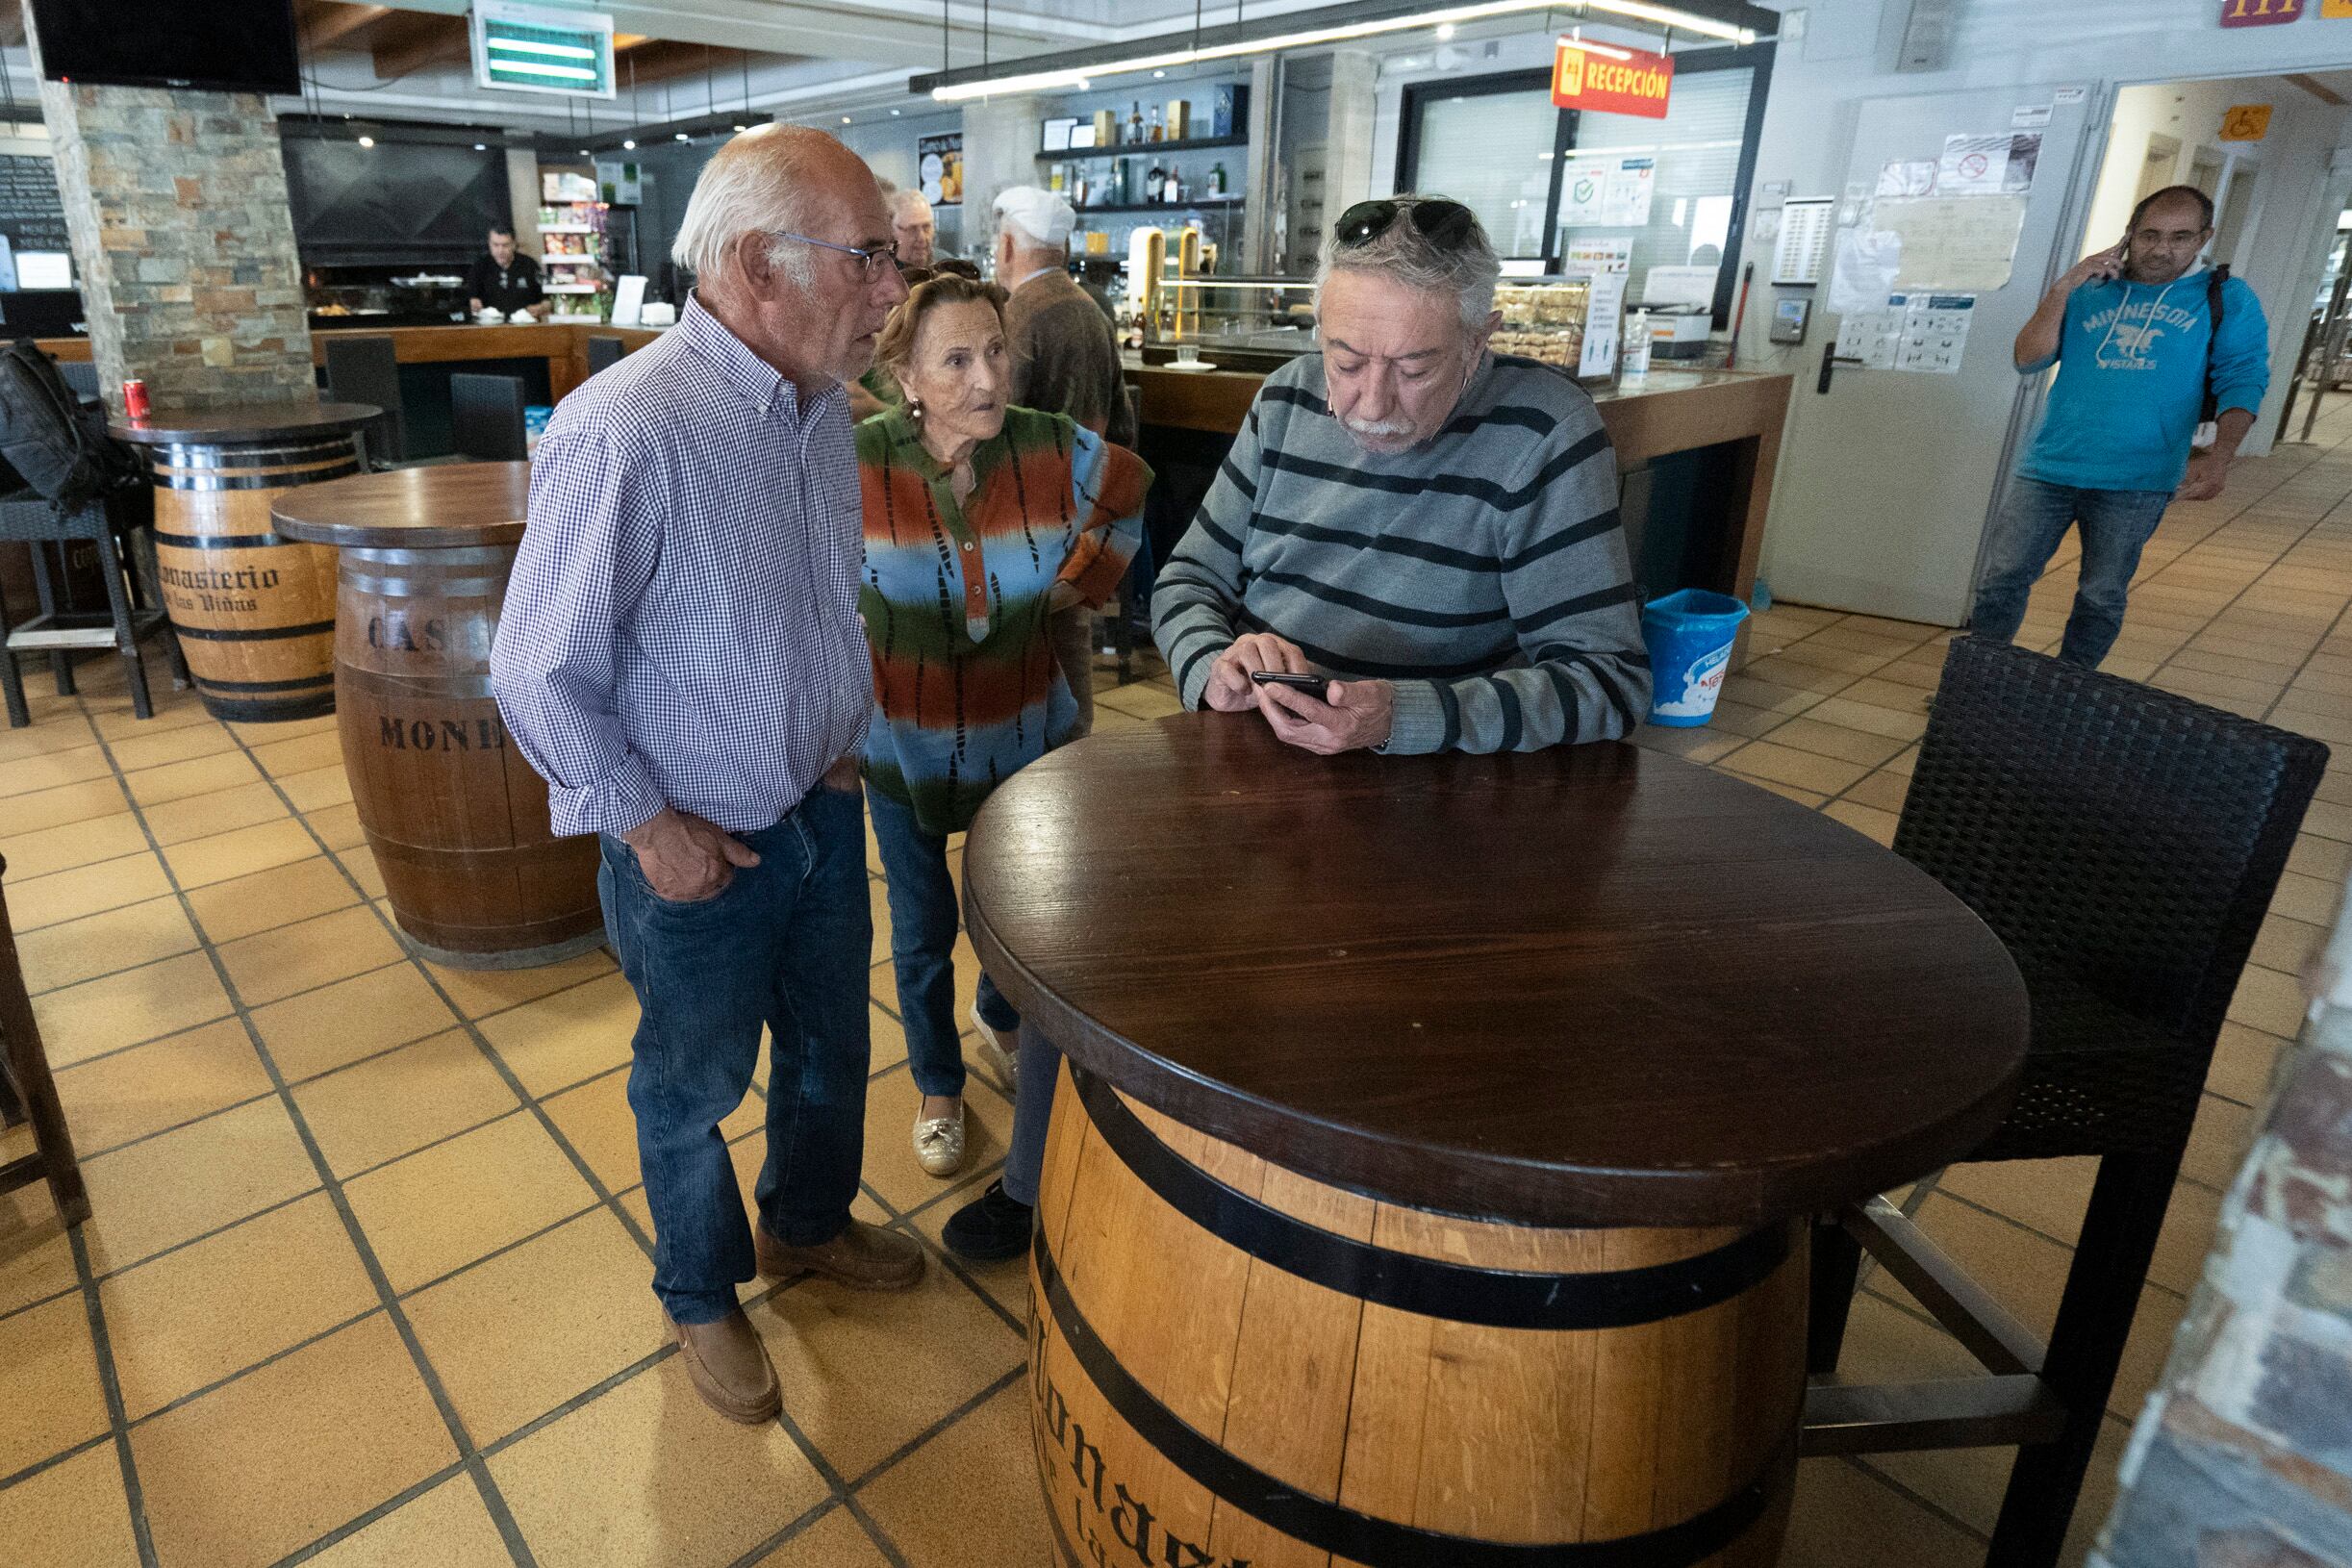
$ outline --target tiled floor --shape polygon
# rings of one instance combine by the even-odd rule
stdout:
[[[665,1350],[646,1278],[647,1218],[622,1089],[634,1000],[604,954],[524,974],[456,973],[411,960],[392,938],[328,721],[224,726],[184,695],[139,723],[111,671],[89,669],[81,698],[36,695],[36,725],[0,734],[0,847],[24,960],[92,1191],[96,1218],[68,1237],[38,1187],[0,1202],[0,1556],[35,1568],[159,1562],[170,1568],[412,1563],[912,1565],[1048,1563],[1018,1384],[1026,1289],[1017,1265],[967,1270],[936,1251],[941,1221],[989,1178],[1010,1125],[1007,1102],[974,1080],[974,1166],[951,1184],[920,1174],[905,1144],[914,1104],[886,962],[873,971],[874,1061],[864,1215],[923,1237],[935,1265],[914,1297],[861,1297],[805,1281],[762,1294],[753,1308],[786,1385],[786,1420],[752,1432],[706,1413]],[[2339,742],[2352,732],[2352,411],[2323,419],[2324,444],[2244,466],[2225,503],[2177,507],[2153,547],[2112,669]],[[1944,635],[1928,627],[1783,607],[1765,614],[1714,727],[1641,738],[1789,794],[1884,840],[1901,804]],[[2352,853],[2352,761],[2324,787],[2232,1015],[2076,1536],[2104,1516],[2128,1419],[2162,1361],[2271,1062],[2299,1021],[2292,973],[2330,918]],[[1798,1568],[1975,1562],[1997,1502],[2004,1455],[1988,1453],[1806,1462],[1786,1562]],[[2087,1186],[2082,1162],[1964,1168],[1911,1198],[1928,1231],[2046,1327]],[[1960,1351],[1889,1283],[1873,1278],[1856,1311],[1846,1371],[1915,1378],[1966,1372]],[[1103,725],[1138,724],[1176,709],[1163,677],[1102,694]],[[2055,643],[2070,581],[2063,571],[2036,594],[2028,636]],[[746,1180],[758,1151],[755,1101],[728,1124]]]

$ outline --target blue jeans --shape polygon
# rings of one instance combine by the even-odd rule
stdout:
[[[1969,622],[1973,633],[2005,642],[2012,640],[2024,617],[2029,594],[2063,540],[2069,524],[2081,524],[2082,553],[2078,588],[2059,657],[2094,670],[2111,648],[2122,627],[2129,587],[2142,551],[2173,495],[2170,491],[2110,491],[2061,486],[2020,476],[2013,477],[2004,505],[1992,527],[1985,569]]]
[[[775,1239],[791,1246],[821,1245],[845,1229],[859,1178],[870,1044],[867,988],[871,928],[859,796],[819,787],[778,823],[739,837],[762,857],[710,899],[680,904],[655,896],[628,846],[604,836],[597,888],[621,969],[642,1004],[627,1091],[655,1232],[654,1291],[673,1319],[686,1324],[713,1322],[737,1308],[735,1286],[756,1276],[753,1243],[720,1122],[736,1110],[751,1083],[764,1024],[772,1035],[765,1158],[753,1194],[761,1223]]]
[[[1062,1058],[1061,1053],[1033,1027],[1023,1033],[1017,1070],[1019,1090],[1015,1107],[1015,1121],[1000,1179],[1007,1196],[1020,1203],[1036,1206],[1042,1165]]]
[[[923,830],[911,808],[873,789],[867,794],[877,845],[885,869],[896,988],[913,1078],[924,1096],[960,1097],[967,1075],[954,1011],[953,948],[959,926],[955,888],[948,868],[946,836]],[[983,971],[977,981],[976,1010],[991,1028],[1002,1035],[1020,1027],[1021,1018]]]

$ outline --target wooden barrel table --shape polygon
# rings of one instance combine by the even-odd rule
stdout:
[[[274,498],[293,488],[357,474],[363,466],[355,433],[381,412],[368,404],[306,401],[200,409],[158,409],[148,419],[114,423],[113,435],[144,448],[156,486],[154,539],[163,599],[199,696],[215,717],[237,721],[287,721],[322,715],[333,710],[334,565],[329,551],[276,536],[270,520]]]
[[[510,741],[490,688],[490,652],[527,509],[529,464],[518,462],[424,467],[346,478],[280,495],[274,524],[288,537],[341,548],[333,670],[342,748],[358,812],[381,871],[396,923],[414,948],[436,961],[470,968],[526,968],[575,956],[603,941],[594,838],[552,835],[545,784]]]
[[[1939,884],[1848,827],[1723,774],[1616,744],[1492,757],[1317,757],[1277,744],[1255,714],[1189,716],[1077,743],[1017,773],[981,809],[965,850],[965,916],[982,964],[1029,1023],[1064,1049],[1031,1253],[1030,1410],[1038,1471],[1064,1560],[1338,1568],[1676,1568],[1775,1563],[1785,1524],[1805,1385],[1807,1216],[1918,1176],[1979,1144],[2004,1115],[2023,1060],[2029,1010],[2018,972],[1993,934]]]

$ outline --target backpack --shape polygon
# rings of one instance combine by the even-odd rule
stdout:
[[[73,514],[105,497],[139,485],[145,472],[136,453],[108,435],[101,412],[83,408],[58,370],[54,359],[27,338],[0,351],[0,458],[20,481],[45,496],[59,516]]]
[[[2211,269],[2208,290],[2208,301],[2211,319],[2203,390],[2199,413],[2199,427],[2191,446],[2200,449],[2211,446],[2217,439],[2218,399],[2213,381],[2213,357],[2224,316],[2224,289],[2231,276],[2231,266],[2224,264]]]

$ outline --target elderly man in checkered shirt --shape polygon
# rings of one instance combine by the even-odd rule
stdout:
[[[904,297],[883,200],[867,165],[823,133],[774,125],[738,135],[702,170],[673,249],[699,285],[673,331],[594,378],[562,403],[535,458],[529,516],[492,656],[494,693],[518,747],[547,782],[554,830],[601,836],[600,892],[609,936],[642,1005],[628,1090],[656,1237],[653,1281],[697,1391],[721,1413],[752,1424],[779,1409],[778,1378],[735,1295],[739,1282],[807,1270],[861,1289],[911,1288],[924,1267],[918,1244],[850,1218],[862,1158],[871,922],[856,750],[873,702],[870,657],[856,604],[863,555],[858,480],[844,385],[865,370],[887,315]],[[766,1151],[748,1226],[721,1125],[750,1087],[764,1026],[772,1037]]]

